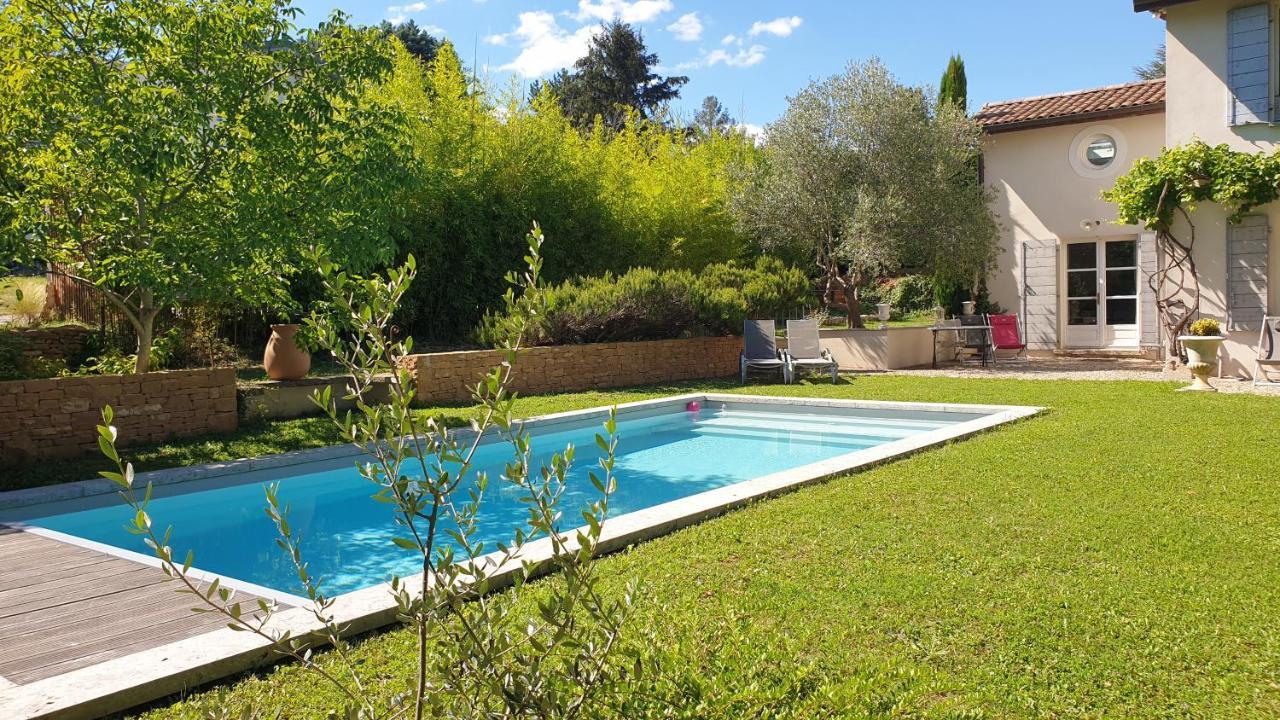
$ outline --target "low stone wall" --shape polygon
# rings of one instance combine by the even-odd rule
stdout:
[[[241,421],[252,421],[295,418],[323,414],[323,410],[311,399],[316,391],[328,386],[339,412],[356,408],[356,402],[345,397],[349,393],[350,377],[324,377],[287,381],[273,381],[244,384],[238,388],[238,404]],[[390,396],[390,381],[386,378],[378,378],[365,392],[362,399],[368,404],[385,404]]]
[[[688,339],[537,347],[522,351],[514,371],[511,389],[526,394],[565,392],[687,380],[716,378],[737,375],[742,339],[737,337],[702,337]],[[404,359],[404,365],[411,370],[416,380],[418,400],[423,403],[462,402],[471,398],[470,390],[483,375],[504,359],[500,351],[482,350],[413,355]]]
[[[5,330],[3,334],[17,339],[21,347],[23,355],[30,358],[40,357],[50,359],[64,359],[75,358],[83,352],[86,341],[93,331],[78,325],[67,325],[58,327]]]
[[[842,370],[857,371],[879,371],[927,366],[932,362],[933,338],[931,330],[925,326],[911,328],[863,329],[856,330],[834,329],[821,331],[821,346],[830,350]]]
[[[0,382],[0,464],[4,464],[98,452],[95,429],[103,404],[113,406],[120,446],[161,441],[170,438],[236,430],[237,424],[236,386],[234,368],[221,368],[149,373],[145,374],[76,377]]]

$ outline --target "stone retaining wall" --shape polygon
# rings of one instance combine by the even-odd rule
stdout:
[[[687,380],[716,378],[737,375],[742,339],[738,337],[702,337],[686,339],[537,347],[522,351],[514,371],[511,389],[526,394],[565,392]],[[471,399],[470,390],[487,371],[502,361],[503,353],[495,350],[438,353],[409,356],[403,360],[416,379],[418,398],[420,403],[462,402]]]
[[[66,325],[57,327],[5,330],[4,334],[17,339],[21,346],[23,355],[30,358],[65,359],[75,358],[83,352],[85,344],[93,330],[77,325]]]
[[[218,368],[126,375],[75,377],[0,382],[0,465],[98,452],[95,427],[99,423],[102,405],[113,406],[121,446],[162,441],[174,437],[233,431],[237,428],[236,382],[234,368]]]

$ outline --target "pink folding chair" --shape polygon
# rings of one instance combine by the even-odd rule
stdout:
[[[988,324],[991,328],[991,355],[993,362],[1029,362],[1026,345],[1017,315],[988,315]]]

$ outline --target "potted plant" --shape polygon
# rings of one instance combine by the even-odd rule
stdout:
[[[1191,324],[1187,330],[1187,334],[1177,337],[1187,353],[1187,365],[1193,376],[1193,384],[1180,389],[1184,391],[1200,391],[1217,392],[1215,388],[1208,382],[1208,378],[1217,371],[1217,355],[1222,342],[1226,339],[1221,332],[1221,327],[1217,320],[1202,318]]]

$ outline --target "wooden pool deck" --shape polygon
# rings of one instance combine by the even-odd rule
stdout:
[[[0,690],[54,677],[78,669],[225,627],[220,614],[191,612],[196,601],[189,595],[177,593],[177,586],[157,568],[0,525]],[[237,598],[253,603],[253,596],[237,592]]]

